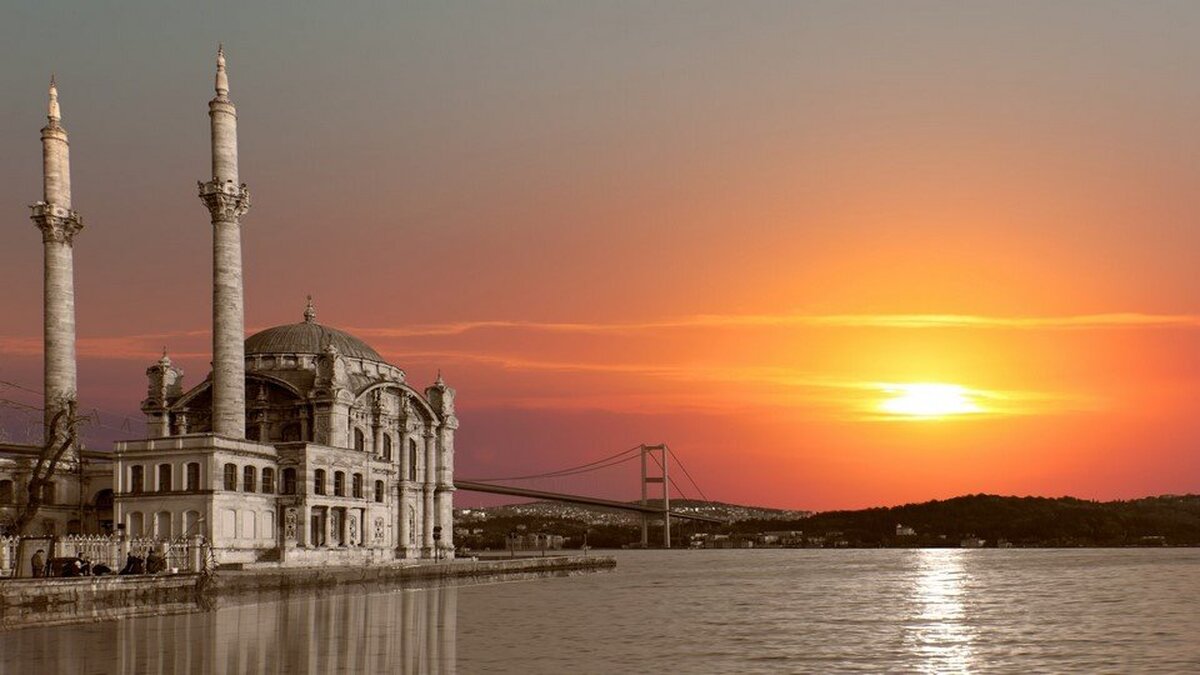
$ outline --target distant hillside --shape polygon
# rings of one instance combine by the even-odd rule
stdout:
[[[796,529],[817,535],[839,532],[848,545],[938,545],[945,541],[955,544],[964,537],[973,535],[993,543],[1002,539],[1017,545],[1058,546],[1127,546],[1161,542],[1170,545],[1200,545],[1200,495],[1150,497],[1126,501],[1098,502],[1072,498],[1010,497],[980,494],[887,508],[817,513],[808,518],[790,522]],[[779,521],[737,523],[736,532],[751,532],[757,527],[779,529]],[[897,525],[912,527],[914,536],[897,537]]]
[[[985,540],[990,547],[1003,540],[1015,546],[1095,546],[1200,545],[1200,495],[1150,497],[1125,501],[1097,502],[1073,498],[1011,497],[981,494],[893,507],[815,513],[686,500],[672,501],[672,508],[724,518],[726,525],[710,526],[691,524],[672,529],[682,546],[687,536],[701,531],[752,540],[764,532],[792,532],[787,540],[813,546],[957,546],[963,538],[974,536]],[[592,510],[568,504],[539,502],[459,511],[455,529],[463,528],[462,539],[480,547],[502,547],[504,534],[511,531],[544,531],[568,536],[568,546],[579,546],[586,531],[593,546],[619,546],[637,541],[640,521],[636,515]]]

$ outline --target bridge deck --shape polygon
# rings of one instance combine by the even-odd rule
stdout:
[[[457,489],[471,491],[525,497],[600,507],[661,516],[662,509],[651,506],[584,496],[541,491],[524,488],[472,481],[456,480],[455,485]],[[714,523],[725,523],[723,519],[671,510],[670,515],[674,518]]]

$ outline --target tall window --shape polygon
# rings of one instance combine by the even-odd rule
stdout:
[[[363,475],[356,473],[352,477],[352,494],[354,498],[363,498]]]
[[[160,464],[158,467],[158,491],[163,492],[167,492],[172,490],[172,468],[170,464]]]
[[[243,474],[243,492],[254,492],[256,484],[256,467],[248,465],[244,467]]]
[[[261,492],[268,494],[275,494],[275,472],[273,468],[267,467],[262,470],[262,479]]]
[[[186,489],[190,491],[198,491],[200,488],[200,464],[196,462],[187,463],[186,472]]]
[[[383,458],[387,461],[391,461],[393,452],[392,439],[390,435],[385,435],[383,439]]]
[[[224,489],[228,491],[236,491],[237,487],[237,468],[235,464],[231,463],[224,464]]]
[[[326,495],[326,472],[322,469],[317,469],[314,473],[314,493],[320,495]]]
[[[282,492],[286,495],[292,495],[296,493],[297,486],[296,483],[296,470],[293,468],[284,468],[282,474]]]
[[[374,486],[374,501],[381,504],[384,500],[384,482],[381,480],[376,480]]]
[[[43,485],[43,498],[42,500],[44,505],[55,505],[56,501],[56,486],[54,482],[49,482]]]
[[[12,480],[2,480],[0,483],[0,504],[11,504],[14,500],[14,484]]]
[[[334,496],[345,496],[345,474],[341,471],[336,471],[334,474]]]
[[[365,436],[361,429],[355,427],[354,432],[354,449],[360,451],[365,451]]]
[[[142,493],[144,490],[144,467],[140,465],[131,466],[130,477],[131,482],[130,491],[132,493]]]

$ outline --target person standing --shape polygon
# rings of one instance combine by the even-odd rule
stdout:
[[[45,576],[46,566],[46,561],[43,549],[38,549],[33,555],[31,559],[32,571],[33,577],[40,578]]]

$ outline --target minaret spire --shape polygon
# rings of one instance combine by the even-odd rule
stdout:
[[[212,431],[218,435],[240,439],[245,437],[244,294],[243,285],[240,218],[250,206],[250,194],[238,177],[237,111],[229,96],[225,57],[222,45],[217,52],[216,95],[209,103],[212,163],[210,181],[199,183],[199,195],[210,213],[213,230],[213,320]]]
[[[219,44],[216,60],[217,69],[215,79],[215,90],[219,98],[227,98],[229,91],[229,86],[225,57],[223,49],[223,44]]]
[[[43,235],[44,261],[44,378],[45,443],[56,447],[65,441],[70,432],[70,412],[76,401],[77,391],[75,304],[73,273],[73,238],[83,228],[82,220],[71,208],[71,190],[68,134],[62,126],[56,79],[51,75],[47,113],[48,123],[41,131],[43,154],[43,199],[32,205],[32,219]],[[75,458],[75,448],[71,447],[63,457]]]
[[[58,100],[58,94],[55,75],[51,74],[49,86],[49,93],[48,112],[47,116],[51,126],[57,126],[61,119],[61,112]]]

